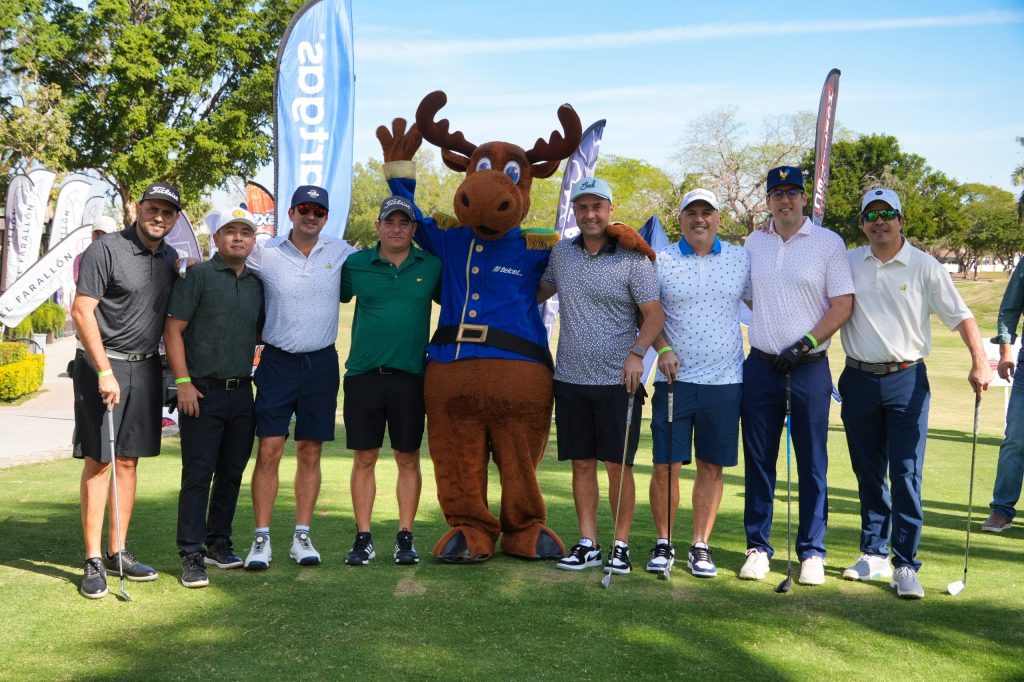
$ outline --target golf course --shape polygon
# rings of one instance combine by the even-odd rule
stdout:
[[[736,576],[745,556],[743,463],[726,471],[724,497],[711,543],[719,577],[697,580],[680,560],[667,582],[642,571],[655,537],[646,493],[652,470],[650,427],[645,417],[636,465],[637,505],[631,543],[634,571],[601,589],[601,571],[562,572],[547,564],[497,556],[483,565],[440,565],[428,553],[445,530],[424,439],[422,497],[414,531],[421,564],[397,567],[390,556],[397,524],[394,462],[385,449],[378,465],[373,532],[378,557],[363,568],[343,564],[355,533],[349,488],[350,458],[339,413],[336,441],[324,444],[322,487],[311,534],[324,559],[319,567],[300,567],[288,558],[294,508],[294,445],[288,443],[272,525],[273,563],[266,572],[210,569],[210,586],[187,590],[178,583],[181,567],[175,544],[181,449],[177,436],[165,437],[161,456],[140,464],[137,500],[127,548],[161,572],[157,582],[125,584],[132,601],[118,600],[118,579],[111,575],[106,599],[86,600],[77,593],[83,557],[79,504],[80,462],[70,459],[0,469],[0,680],[218,680],[337,679],[596,680],[685,679],[812,680],[825,679],[1024,680],[1024,523],[996,536],[978,531],[987,514],[1003,428],[1004,387],[986,393],[977,445],[968,577],[963,592],[950,597],[946,587],[964,576],[974,397],[965,379],[971,362],[958,334],[935,324],[928,370],[933,394],[923,488],[925,526],[919,552],[924,600],[899,600],[886,581],[860,583],[841,580],[841,572],[859,557],[859,504],[837,403],[831,413],[826,585],[774,592],[786,571],[785,443],[780,449],[771,572],[765,581],[741,581]],[[556,461],[554,429],[539,474],[552,526],[569,546],[577,539],[570,466]],[[989,280],[956,285],[978,319],[987,346],[1006,281],[1002,272]],[[235,549],[244,556],[252,537],[251,459],[234,521]],[[694,476],[693,466],[682,468],[681,507],[674,534],[683,558],[690,538],[689,498]],[[611,544],[611,516],[603,474],[597,540],[605,548]],[[352,308],[343,305],[338,349],[346,357]],[[835,382],[845,358],[837,338],[829,354]],[[491,467],[491,509],[497,512],[498,477]]]

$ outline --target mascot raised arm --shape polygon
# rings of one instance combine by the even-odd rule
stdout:
[[[415,165],[412,159],[423,138],[440,148],[443,161],[449,168],[466,174],[453,199],[455,218],[424,216],[417,207],[416,242],[443,262],[440,320],[429,345],[425,385],[428,439],[440,507],[450,528],[433,549],[434,557],[450,563],[482,562],[492,557],[500,536],[500,548],[505,554],[532,559],[557,559],[565,552],[560,538],[546,524],[546,507],[535,475],[547,443],[551,422],[553,365],[544,326],[536,302],[536,291],[558,233],[553,230],[521,227],[529,210],[532,179],[549,177],[578,146],[582,132],[581,120],[567,103],[556,112],[565,134],[556,131],[527,150],[508,142],[469,143],[461,132],[449,132],[449,121],[434,118],[448,100],[442,91],[427,94],[416,111],[416,124],[407,129],[403,118],[376,130],[384,155],[384,170],[392,193],[415,201]],[[488,462],[492,457],[501,478],[501,500],[498,518],[487,507]],[[615,225],[621,245],[651,254],[644,240],[629,227]]]

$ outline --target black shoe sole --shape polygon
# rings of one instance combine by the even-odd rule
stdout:
[[[244,570],[253,571],[261,571],[269,569],[269,564],[260,562],[254,562],[247,565],[248,566],[243,565]]]
[[[104,597],[109,594],[109,589],[105,589],[100,593],[92,594],[85,592],[80,586],[79,593],[84,597],[90,599],[99,599]]]

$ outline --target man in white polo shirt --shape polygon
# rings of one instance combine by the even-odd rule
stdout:
[[[243,566],[248,570],[268,569],[271,559],[269,525],[279,483],[278,471],[293,414],[297,466],[295,479],[296,523],[289,556],[301,565],[318,565],[321,559],[310,538],[309,529],[321,483],[320,460],[323,441],[334,440],[337,395],[340,385],[339,363],[335,345],[338,329],[342,264],[355,249],[345,241],[321,235],[328,219],[329,205],[327,190],[314,186],[301,186],[294,192],[288,214],[293,226],[287,235],[258,243],[246,264],[264,283],[267,316],[263,330],[264,349],[254,379],[257,389],[255,401],[256,432],[260,442],[252,482],[252,495],[256,526],[253,544]]]
[[[847,252],[856,288],[853,314],[840,332],[848,361],[838,384],[843,400],[841,411],[861,505],[861,558],[842,574],[847,580],[869,580],[890,577],[898,597],[923,598],[925,593],[916,575],[922,563],[915,558],[923,524],[921,492],[930,392],[924,361],[931,348],[931,313],[936,314],[949,329],[958,331],[971,354],[972,364],[968,380],[979,399],[991,380],[991,373],[975,319],[956,290],[948,273],[933,257],[912,246],[901,233],[904,223],[900,198],[892,189],[881,188],[868,191],[862,199],[861,227],[870,243]],[[891,543],[893,572],[887,560]]]
[[[801,563],[799,582],[806,585],[824,584],[825,535],[827,523],[827,439],[832,380],[825,354],[830,338],[849,317],[852,309],[854,288],[843,240],[832,231],[816,225],[802,214],[807,202],[800,168],[784,166],[768,171],[766,186],[768,208],[772,215],[767,231],[756,231],[747,237],[746,248],[750,255],[753,314],[749,329],[750,353],[744,364],[741,410],[745,465],[745,500],[744,521],[747,538],[747,557],[738,577],[759,580],[767,576],[772,549],[770,538],[780,437],[784,428],[787,402],[791,404],[791,431],[800,486],[799,519],[795,548]],[[787,400],[790,387],[792,400]]]
[[[697,468],[692,491],[693,531],[687,566],[696,577],[715,577],[717,572],[708,543],[723,493],[723,467],[737,465],[743,354],[743,341],[739,320],[739,306],[750,297],[749,256],[744,248],[719,241],[716,233],[722,221],[716,196],[706,189],[696,189],[684,195],[679,216],[682,239],[657,253],[656,267],[665,317],[664,332],[654,343],[659,355],[651,424],[655,468],[650,485],[651,509],[658,537],[646,570],[661,574],[674,563],[675,551],[670,542],[670,513],[674,520],[679,500],[679,467],[691,461],[691,451],[696,450]],[[668,438],[668,392],[673,394],[672,438]]]

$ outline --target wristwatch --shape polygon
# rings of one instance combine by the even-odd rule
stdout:
[[[635,345],[631,350],[631,352],[641,358],[644,358],[646,354],[646,349],[640,345]]]

